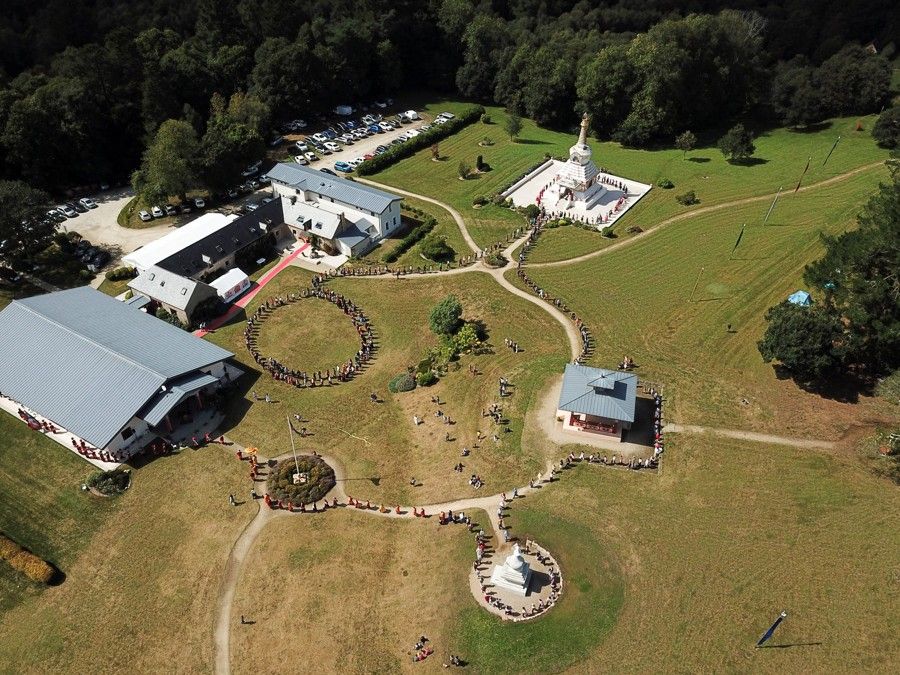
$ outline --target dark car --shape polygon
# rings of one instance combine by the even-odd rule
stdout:
[[[323,168],[318,169],[321,171],[330,175],[334,176],[338,175],[335,172],[327,168]]]
[[[109,253],[105,250],[101,250],[86,263],[88,269],[93,272],[97,272],[105,266],[109,261],[111,257]]]

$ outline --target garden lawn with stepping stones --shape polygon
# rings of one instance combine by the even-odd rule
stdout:
[[[613,253],[566,266],[528,269],[529,276],[539,285],[564,298],[571,309],[582,317],[592,332],[597,345],[590,365],[614,367],[626,354],[636,361],[638,378],[665,386],[668,419],[684,423],[834,440],[861,422],[862,417],[891,415],[881,401],[862,395],[859,404],[800,390],[791,380],[778,378],[771,364],[764,364],[755,345],[765,330],[764,311],[803,286],[803,266],[822,255],[821,233],[835,234],[855,226],[857,213],[888,171],[880,166],[831,185],[781,199],[767,227],[757,224],[767,206],[758,203],[703,215],[671,225]],[[729,257],[743,222],[749,223],[738,249]],[[698,283],[693,302],[689,302],[693,284]],[[519,282],[512,271],[506,277]]]
[[[550,448],[539,442],[520,442],[525,414],[536,404],[538,392],[551,375],[560,372],[570,355],[562,327],[548,317],[541,307],[513,296],[485,273],[469,273],[457,276],[413,278],[345,278],[329,281],[327,287],[344,295],[366,313],[375,329],[378,349],[374,359],[354,380],[329,387],[298,388],[276,381],[257,367],[243,345],[243,321],[218,330],[208,338],[234,353],[249,373],[239,384],[247,393],[233,401],[227,434],[241,444],[258,446],[263,456],[275,456],[291,451],[285,416],[301,414],[311,435],[306,439],[295,438],[298,452],[326,451],[344,463],[347,476],[361,481],[358,495],[351,480],[345,487],[349,494],[381,503],[414,505],[497,492],[524,484],[542,468]],[[419,362],[440,340],[427,326],[430,309],[450,293],[458,296],[464,309],[463,319],[484,321],[493,354],[464,355],[437,384],[396,395],[387,391],[388,380]],[[311,273],[291,267],[280,274],[248,306],[248,314],[268,298],[293,292],[309,284]],[[504,432],[480,412],[499,400],[498,381],[502,375],[515,385],[502,403],[509,419],[510,432]],[[434,415],[433,395],[447,403],[441,407],[456,423],[448,426]],[[471,473],[481,474],[490,484],[478,492],[467,484]],[[516,355],[503,345],[504,336],[518,341],[524,351]],[[268,393],[278,403],[252,402],[251,391],[261,397]],[[260,340],[281,338],[277,335],[266,337],[268,321],[260,326]],[[451,470],[459,460],[466,464],[463,474]],[[488,438],[474,448],[479,428]],[[368,398],[375,391],[383,402],[374,405]],[[412,426],[413,414],[425,420],[419,427]],[[408,483],[415,476],[423,485],[414,488]],[[463,446],[471,450],[470,458],[460,457]],[[471,364],[481,372],[477,377],[468,372]],[[292,326],[302,340],[303,325]],[[497,443],[490,438],[494,432],[501,438]],[[314,301],[302,300],[295,307]]]
[[[305,371],[311,377],[313,372],[329,370],[347,363],[360,348],[360,338],[351,318],[332,302],[316,297],[307,297],[270,310],[258,323],[257,345],[261,355],[274,358],[286,367],[298,371]],[[263,301],[281,294],[285,298],[288,292],[299,292],[299,288],[281,293],[273,293],[271,282],[257,297]],[[249,358],[249,352],[242,346],[243,353]]]

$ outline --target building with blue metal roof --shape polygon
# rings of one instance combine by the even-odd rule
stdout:
[[[622,438],[624,431],[630,429],[635,418],[637,391],[637,376],[629,372],[613,371],[576,364],[568,364],[565,369],[556,416],[562,420],[564,429],[597,433]]]

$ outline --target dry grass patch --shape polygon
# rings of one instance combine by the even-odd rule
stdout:
[[[212,635],[215,608],[224,562],[235,538],[255,512],[256,505],[228,506],[227,494],[233,493],[240,498],[249,488],[245,466],[215,446],[156,460],[135,472],[133,488],[115,500],[115,512],[91,538],[80,555],[65,567],[65,583],[28,598],[0,616],[0,671],[33,672],[68,671],[89,672],[210,672],[213,664]]]
[[[472,552],[472,538],[463,527],[439,527],[434,519],[396,521],[344,509],[316,515],[278,517],[263,530],[248,558],[237,589],[232,620],[231,659],[233,673],[281,672],[294,670],[295,658],[325,673],[437,672],[452,646],[451,620],[460,607],[475,602],[468,590],[467,576]],[[412,647],[421,634],[427,635],[436,651],[425,663],[411,663]],[[257,622],[252,625],[240,625],[240,615]]]

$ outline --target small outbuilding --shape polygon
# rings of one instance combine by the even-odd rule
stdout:
[[[216,290],[223,302],[229,303],[236,299],[250,288],[251,282],[247,274],[243,272],[240,268],[233,268],[218,278],[210,282],[210,286]]]
[[[637,376],[631,373],[594,368],[578,364],[568,364],[565,369],[556,418],[562,421],[564,430],[592,433],[622,438],[624,432],[630,429],[635,419],[637,387]]]

